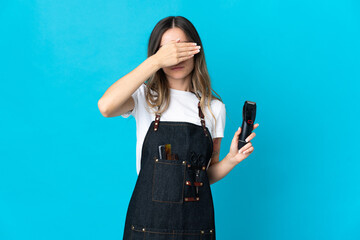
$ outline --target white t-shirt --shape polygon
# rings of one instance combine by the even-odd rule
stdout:
[[[170,103],[168,109],[160,115],[160,120],[159,127],[161,127],[161,121],[179,121],[190,122],[201,126],[200,118],[198,114],[198,99],[194,93],[170,88]],[[126,118],[132,115],[136,121],[136,134],[137,138],[136,151],[136,166],[137,174],[139,174],[141,165],[141,157],[143,142],[148,129],[152,121],[155,120],[155,113],[148,106],[145,99],[145,88],[147,87],[144,82],[132,95],[135,104],[134,109],[120,116]],[[208,108],[205,104],[204,116],[205,114],[205,123],[211,134],[212,138],[223,138],[225,126],[226,114],[225,104],[217,99],[213,99],[210,106],[213,113],[216,118],[216,127],[214,129],[215,121]]]

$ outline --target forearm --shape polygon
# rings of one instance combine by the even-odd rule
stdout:
[[[232,161],[230,156],[228,153],[224,159],[210,166],[209,167],[207,171],[208,176],[210,183],[211,184],[212,184],[218,181],[226,176],[236,165],[236,163]]]
[[[141,85],[144,82],[154,73],[159,70],[157,59],[153,56],[149,57],[133,70],[118,80],[109,87],[99,101],[99,106],[102,110],[102,112],[107,112],[107,115],[111,116],[123,105],[125,101],[131,97],[131,96]]]

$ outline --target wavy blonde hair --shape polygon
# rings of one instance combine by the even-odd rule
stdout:
[[[210,103],[212,99],[218,99],[223,102],[221,98],[212,88],[209,74],[206,65],[204,49],[200,38],[195,28],[191,22],[182,16],[169,16],[159,21],[154,28],[150,36],[148,47],[148,57],[149,57],[156,53],[159,47],[163,33],[169,29],[177,27],[183,30],[187,36],[190,42],[196,42],[198,46],[201,46],[202,51],[194,55],[194,68],[191,74],[191,86],[194,91],[194,93],[200,101],[201,110],[205,113],[204,108],[206,102],[210,112],[215,120],[215,128],[216,126],[216,119],[210,107]],[[146,86],[145,96],[148,106],[155,109],[155,113],[161,114],[168,108],[170,101],[170,92],[168,83],[164,70],[160,69],[149,78],[149,79],[145,81]],[[213,95],[212,92],[213,90],[217,96]],[[205,99],[211,99],[209,102]]]

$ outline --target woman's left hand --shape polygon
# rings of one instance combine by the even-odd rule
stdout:
[[[231,143],[230,150],[228,154],[228,155],[233,163],[237,164],[239,163],[246,158],[254,151],[254,147],[253,147],[251,142],[250,141],[256,136],[255,132],[253,132],[246,138],[247,144],[242,147],[243,148],[238,149],[238,144],[239,136],[241,132],[241,127],[239,127],[235,134]],[[258,122],[257,124],[254,124],[254,126],[253,130],[254,130],[259,126]]]

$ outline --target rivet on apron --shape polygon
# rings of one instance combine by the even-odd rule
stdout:
[[[204,166],[203,165],[202,170],[206,170],[206,167]]]
[[[194,186],[203,186],[203,182],[194,182]],[[191,186],[191,183],[190,184]]]
[[[203,182],[194,182],[193,186],[194,185],[195,186],[203,186]],[[190,181],[186,181],[186,185],[187,185],[191,186],[192,184],[191,183]]]
[[[185,197],[184,200],[187,201],[199,201],[199,197],[193,198],[195,197],[192,197],[188,198],[190,197]]]
[[[184,164],[186,164],[186,161],[181,162]]]
[[[214,231],[211,229],[210,232],[211,233]]]
[[[145,228],[143,228],[142,231],[145,231]]]
[[[201,234],[204,234],[204,232],[205,231],[201,230]]]
[[[134,226],[132,224],[131,229],[134,229]]]
[[[158,162],[158,159],[156,157],[155,161]]]

